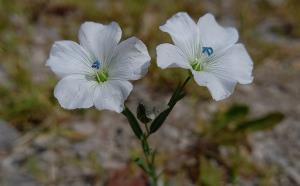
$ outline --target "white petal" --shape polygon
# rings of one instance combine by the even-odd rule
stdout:
[[[245,48],[242,44],[236,44],[230,48],[220,57],[210,63],[207,67],[207,71],[211,72],[217,76],[225,79],[229,79],[233,81],[236,81],[242,84],[248,84],[252,82],[253,81],[252,72],[253,67],[253,63]]]
[[[133,87],[131,83],[127,81],[115,80],[110,80],[105,83],[101,84],[100,85],[96,87],[94,97],[94,104],[97,109],[101,110],[105,109],[114,111],[119,112],[119,113],[123,111],[124,107],[124,103],[127,98],[129,95]]]
[[[97,84],[97,83],[93,81],[89,81],[82,75],[73,75],[65,77],[63,79],[59,81],[55,88],[54,93],[54,95],[58,100],[60,104],[63,108],[69,109],[84,108],[88,108],[92,106],[93,106],[93,100],[94,88]]]
[[[181,49],[186,55],[190,57],[194,57],[199,47],[199,43],[198,30],[196,23],[194,21],[187,13],[183,12],[179,12],[169,19],[164,25],[160,26],[161,30],[170,34],[175,45]]]
[[[213,61],[205,68],[205,72],[199,72],[193,71],[194,76],[197,83],[202,86],[207,86],[214,99],[218,101],[226,98],[231,95],[237,82],[243,84],[247,84],[253,82],[252,71],[253,67],[253,63],[246,50],[242,44],[236,44],[230,48],[219,58]]]
[[[54,43],[51,49],[49,58],[47,61],[46,65],[50,67],[56,74],[63,77],[64,76],[72,74],[88,74],[93,71],[90,67],[93,62],[92,58],[87,51],[78,44],[72,41],[59,41]]]
[[[225,28],[219,25],[212,14],[206,14],[200,18],[197,24],[199,28],[201,41],[201,45],[204,47],[212,47],[215,51],[230,47],[238,41],[238,33],[236,29],[231,27]]]
[[[163,69],[173,67],[179,67],[187,69],[191,68],[190,67],[187,57],[177,46],[170,44],[161,44],[156,48],[157,54],[157,63],[159,67]]]
[[[224,99],[228,97],[233,93],[234,89],[235,86],[237,82],[236,81],[232,81],[227,79],[223,79],[218,77],[211,73],[202,71],[201,72],[193,71],[192,71],[195,81],[201,86],[206,86],[209,90],[212,95],[213,99],[217,101]]]
[[[86,22],[81,25],[81,27],[79,31],[79,36],[80,44],[86,49],[93,53],[94,55],[100,62],[101,63],[105,64],[110,61],[111,58],[114,50],[121,38],[122,32],[118,24],[119,23],[113,22],[108,25],[104,25],[92,22]]]
[[[148,51],[146,47],[142,41],[134,37],[133,37],[121,42],[117,47],[114,54],[114,55],[111,61],[108,66],[109,74],[109,78],[112,79],[135,80],[139,79],[144,76],[147,72],[150,64],[150,59],[151,59],[148,53]]]

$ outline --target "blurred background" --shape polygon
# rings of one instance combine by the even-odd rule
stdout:
[[[8,0],[0,0],[0,186],[147,186],[145,175],[131,162],[134,157],[141,154],[138,142],[130,129],[125,117],[116,113],[94,109],[67,111],[61,108],[53,95],[53,90],[58,79],[45,65],[52,43],[58,40],[71,40],[78,41],[77,34],[80,26],[85,20],[106,23],[117,20],[123,31],[123,40],[134,35],[145,42],[153,59],[149,72],[144,79],[134,82],[135,87],[127,102],[130,108],[134,111],[139,101],[166,102],[179,81],[185,78],[187,72],[181,69],[160,70],[156,65],[155,47],[160,43],[171,42],[170,37],[157,28],[178,11],[186,11],[196,20],[207,12],[213,13],[222,26],[236,26],[240,33],[240,41],[245,44],[254,61],[254,83],[250,85],[238,85],[233,95],[227,100],[220,102],[213,101],[206,88],[199,87],[193,81],[186,87],[187,95],[175,108],[165,124],[151,140],[151,144],[158,149],[157,165],[164,174],[161,179],[168,186],[221,186],[226,185],[249,186],[300,186],[300,33],[300,0],[294,0],[162,0]]]

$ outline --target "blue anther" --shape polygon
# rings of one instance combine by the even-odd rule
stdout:
[[[214,52],[212,48],[210,47],[202,47],[202,53],[205,53],[209,56],[211,56],[213,53]]]
[[[100,67],[100,63],[97,59],[92,65],[92,69],[93,68],[99,69]]]

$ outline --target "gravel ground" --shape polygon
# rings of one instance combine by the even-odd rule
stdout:
[[[119,186],[118,178],[130,176],[130,180],[127,185],[145,186],[145,179],[143,174],[135,170],[129,175],[123,173],[131,172],[131,168],[128,164],[139,145],[129,128],[125,118],[121,115],[112,112],[104,111],[99,116],[98,122],[94,122],[88,119],[80,120],[75,119],[62,124],[65,130],[79,133],[74,137],[67,138],[55,133],[38,133],[34,130],[22,134],[3,121],[0,125],[0,185],[7,186],[41,186],[45,185],[54,186],[83,186],[98,185]],[[189,159],[179,156],[180,152],[184,151],[194,142],[196,137],[193,133],[196,129],[196,119],[200,117],[205,119],[219,107],[225,104],[236,103],[244,103],[250,106],[253,116],[258,116],[273,111],[279,111],[284,113],[286,117],[283,122],[271,131],[257,133],[249,137],[253,149],[252,158],[261,163],[279,166],[280,173],[274,182],[274,186],[295,186],[300,185],[300,85],[300,57],[299,53],[300,43],[299,39],[276,35],[270,31],[271,27],[281,25],[281,20],[271,18],[264,21],[257,28],[258,37],[265,42],[276,45],[281,45],[293,54],[282,60],[266,59],[260,64],[255,67],[254,75],[255,79],[253,84],[246,86],[239,86],[231,98],[223,102],[204,101],[196,102],[190,97],[186,98],[176,106],[166,123],[156,135],[151,139],[151,143],[162,154],[173,160],[176,159],[176,164],[167,162],[166,167],[171,170],[178,170],[183,163],[188,163]],[[34,73],[35,81],[42,82],[49,77],[50,71],[44,65],[48,54],[44,47],[51,41],[60,40],[58,30],[50,29],[41,23],[33,28],[32,46],[22,49],[26,53],[33,54],[29,65]],[[135,84],[135,89],[128,102],[129,106],[133,108],[139,100],[167,100],[169,94],[153,90],[147,81],[140,81]],[[225,19],[223,23],[235,24],[235,20],[231,13],[234,1],[230,0],[221,5]],[[171,180],[171,186],[194,186],[189,180],[184,178]],[[207,11],[216,12],[217,6],[210,1],[204,1],[203,6]],[[255,181],[241,180],[240,186],[256,186]],[[6,78],[0,65],[0,84]],[[268,0],[272,4],[279,6],[283,0]],[[23,23],[17,16],[12,21]]]

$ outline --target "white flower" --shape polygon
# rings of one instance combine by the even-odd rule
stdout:
[[[246,50],[242,44],[236,43],[238,40],[238,33],[236,29],[232,28],[223,28],[217,23],[213,15],[207,14],[200,18],[196,24],[187,13],[178,13],[166,22],[166,24],[160,27],[161,30],[170,34],[175,45],[169,44],[162,44],[157,47],[157,60],[158,66],[162,68],[179,67],[191,70],[195,80],[200,86],[207,86],[207,87],[215,100],[221,100],[226,98],[231,95],[237,83],[248,84],[253,81],[252,73],[253,63]]]
[[[144,76],[147,71],[150,64],[150,57],[146,47],[143,42],[133,37],[119,43],[121,38],[122,32],[118,24],[114,22],[108,25],[104,25],[91,22],[82,23],[79,34],[80,45],[72,41],[58,41],[53,44],[47,64],[58,76],[63,77],[56,86],[54,92],[55,97],[57,98],[61,106],[67,109],[84,108],[88,108],[94,106],[99,110],[106,109],[118,112],[122,112],[124,107],[124,103],[131,91],[133,87],[129,80],[136,80]]]

